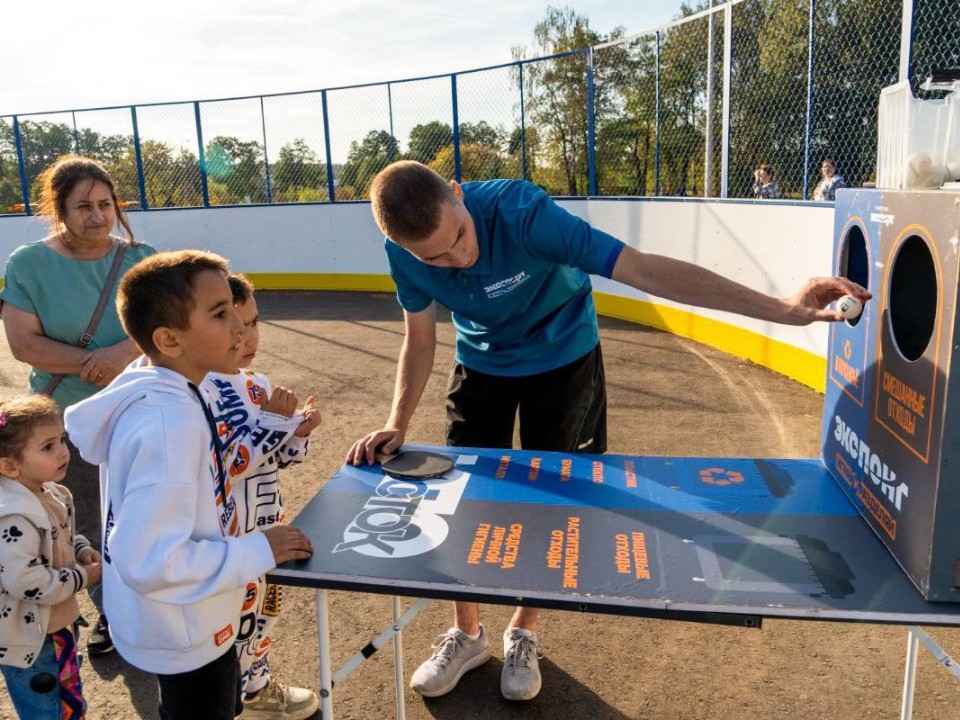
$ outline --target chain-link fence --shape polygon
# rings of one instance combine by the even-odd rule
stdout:
[[[446,177],[466,181],[504,177],[529,179],[555,195],[754,197],[758,165],[771,170],[782,198],[811,199],[824,157],[832,158],[850,186],[875,180],[878,94],[907,68],[915,91],[932,68],[960,66],[960,6],[953,0],[702,0],[697,7],[683,7],[683,17],[657,30],[623,38],[619,29],[603,44],[493,67],[425,78],[284,95],[0,117],[0,213],[27,214],[36,206],[39,172],[61,154],[77,152],[99,159],[115,179],[120,196],[129,209],[363,200],[376,173],[397,159],[418,159]],[[909,61],[901,57],[903,46],[911,50]]]

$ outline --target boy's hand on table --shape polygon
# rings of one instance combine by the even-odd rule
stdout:
[[[319,408],[315,407],[315,400],[314,396],[309,396],[301,412],[304,421],[299,425],[294,434],[296,437],[306,437],[317,427],[322,423],[322,416]]]
[[[272,527],[263,532],[269,543],[277,565],[292,560],[308,559],[312,554],[312,545],[309,538],[300,530],[287,526],[281,525]]]
[[[273,392],[269,399],[262,404],[261,409],[266,412],[269,412],[291,418],[297,409],[298,399],[296,395],[282,386],[278,386]]]

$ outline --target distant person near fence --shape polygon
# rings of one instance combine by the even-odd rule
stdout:
[[[760,164],[754,172],[754,177],[753,194],[755,199],[776,199],[780,198],[780,194],[778,186],[774,178],[774,170],[769,164]]]
[[[825,157],[822,162],[821,167],[821,174],[823,178],[814,191],[813,196],[813,201],[834,201],[836,190],[846,187],[843,177],[838,173],[836,163],[831,157]]]

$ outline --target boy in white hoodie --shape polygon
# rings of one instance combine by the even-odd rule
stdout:
[[[297,396],[282,386],[273,388],[268,377],[250,370],[259,346],[259,312],[252,283],[241,273],[228,276],[234,304],[244,326],[240,349],[232,373],[213,372],[207,375],[202,387],[209,393],[236,501],[241,533],[255,532],[281,523],[284,518],[278,470],[304,460],[308,447],[308,437],[321,421],[321,415],[311,395],[299,412]],[[262,577],[248,585],[244,611],[236,644],[240,665],[244,720],[306,720],[320,708],[320,700],[312,690],[285,685],[272,675],[270,665],[272,632],[278,620],[282,602],[282,586],[266,582]]]
[[[116,303],[124,329],[149,359],[149,364],[126,369],[102,392],[69,408],[65,420],[71,439],[87,461],[99,464],[103,523],[103,582],[106,613],[111,620],[111,634],[118,651],[132,665],[158,675],[161,719],[231,720],[242,711],[237,655],[234,648],[246,586],[280,562],[310,557],[310,539],[290,526],[275,526],[263,532],[241,536],[234,497],[207,394],[199,387],[208,373],[229,371],[235,363],[242,329],[227,282],[228,266],[222,257],[201,250],[158,253],[136,264],[121,280]]]

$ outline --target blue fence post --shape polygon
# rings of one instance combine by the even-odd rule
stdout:
[[[597,196],[596,160],[595,155],[595,98],[594,55],[592,46],[587,52],[587,107],[588,181],[588,195]]]
[[[453,133],[454,165],[454,173],[455,179],[458,183],[462,181],[462,175],[458,110],[457,78],[456,74],[451,74],[451,81],[452,111]]]
[[[803,177],[803,199],[809,199],[809,182],[812,148],[812,125],[815,53],[815,38],[814,34],[815,28],[816,0],[810,0],[809,13],[808,40],[808,81],[805,138],[804,168]]]
[[[202,130],[200,107],[200,102],[194,101],[195,118],[198,146],[198,154],[203,207],[210,207],[209,194],[205,161],[205,153],[203,141]]]
[[[14,138],[18,160],[19,174],[24,210],[27,215],[32,215],[29,193],[29,186],[27,181],[24,157],[23,154],[20,129],[18,117],[14,115],[13,120],[13,126]]]
[[[138,128],[138,120],[135,106],[130,106],[133,134],[133,138],[137,176],[138,194],[139,192],[141,210],[148,210],[148,203],[145,186],[145,177],[144,173],[141,147]]]
[[[521,150],[522,168],[522,179],[528,180],[526,143],[525,121],[524,98],[524,88],[523,63],[518,61],[519,73],[520,107]]]
[[[656,31],[655,58],[655,196],[660,196],[660,31]]]
[[[325,146],[326,166],[326,170],[328,186],[328,200],[331,202],[336,202],[335,195],[335,184],[333,166],[331,156],[331,149],[327,94],[327,90],[321,90],[321,97]]]
[[[267,149],[267,139],[265,121],[265,115],[263,98],[261,95],[260,101],[262,128],[263,146],[264,154],[266,193],[266,199],[267,203],[272,203],[272,195],[270,174],[268,150]]]
[[[392,101],[392,90],[391,83],[387,83],[388,114],[389,116],[389,131],[391,140],[390,147],[390,160],[392,164],[396,159],[397,144],[395,140]]]

